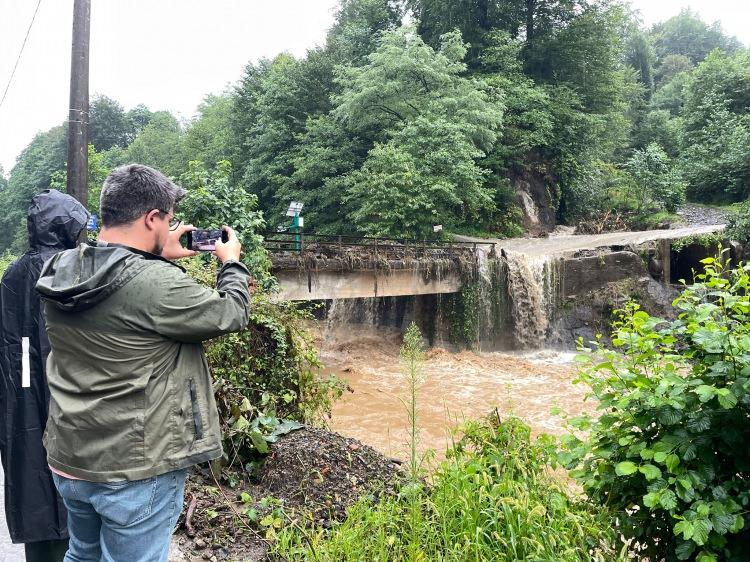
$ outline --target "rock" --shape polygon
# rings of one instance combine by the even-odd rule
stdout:
[[[640,256],[629,251],[608,252],[593,256],[584,256],[566,259],[563,263],[563,272],[562,277],[563,281],[562,292],[563,296],[582,294],[610,283],[635,277],[637,278],[649,275]]]
[[[194,541],[194,547],[197,549],[202,549],[206,547],[207,546],[204,540],[200,538],[199,538]]]
[[[549,181],[547,176],[537,171],[526,171],[511,180],[511,186],[515,193],[518,204],[524,214],[524,226],[529,235],[536,236],[552,231],[555,227],[555,211],[550,200],[550,192],[554,191],[556,187],[548,185]]]

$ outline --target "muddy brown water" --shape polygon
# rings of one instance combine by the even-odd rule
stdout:
[[[584,401],[586,388],[572,383],[576,373],[574,353],[542,350],[523,354],[492,352],[451,352],[441,348],[434,348],[427,351],[423,369],[423,381],[418,392],[418,425],[420,429],[419,451],[434,450],[438,458],[443,458],[454,428],[463,420],[480,418],[497,408],[501,415],[514,414],[525,420],[535,433],[545,432],[558,435],[564,432],[563,418],[550,413],[555,405],[571,416],[592,410],[592,403]],[[350,389],[335,405],[330,422],[331,429],[346,436],[356,438],[389,456],[405,459],[407,452],[408,418],[403,401],[408,400],[407,385],[399,356],[400,336],[396,331],[351,326],[324,331],[320,347],[326,372],[333,372],[347,381]]]

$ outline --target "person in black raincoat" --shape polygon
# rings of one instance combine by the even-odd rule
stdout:
[[[43,560],[49,562],[62,560],[68,546],[67,515],[65,507],[55,488],[47,462],[47,456],[42,441],[48,414],[49,396],[45,365],[50,348],[46,333],[39,294],[34,290],[44,262],[58,252],[75,247],[78,237],[86,226],[90,214],[78,201],[55,190],[46,190],[33,199],[27,217],[30,249],[7,268],[0,285],[0,410],[0,453],[5,479],[5,513],[12,543],[25,543],[26,561]]]

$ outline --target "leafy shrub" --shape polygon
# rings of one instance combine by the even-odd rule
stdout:
[[[277,552],[290,561],[313,560],[435,560],[452,561],[497,560],[544,560],[567,561],[594,560],[624,560],[624,553],[616,550],[617,539],[609,524],[608,512],[571,497],[566,487],[548,474],[555,461],[554,439],[546,435],[532,441],[529,427],[515,417],[504,421],[494,418],[482,422],[472,422],[466,425],[463,438],[448,452],[448,459],[439,466],[431,489],[409,485],[396,497],[383,499],[377,504],[372,498],[362,500],[351,509],[346,520],[329,531],[311,529],[305,533],[289,528],[283,531],[276,546]],[[415,495],[421,509],[416,519],[412,510]]]
[[[729,222],[726,233],[729,238],[735,240],[745,243],[750,242],[750,200],[738,205],[734,213],[729,218]]]
[[[633,303],[626,307],[614,325],[613,352],[596,345],[596,352],[581,356],[585,366],[579,379],[590,386],[601,413],[596,420],[583,416],[570,422],[575,429],[588,432],[588,437],[566,436],[561,459],[591,498],[617,512],[618,530],[635,544],[641,555],[651,560],[746,560],[749,534],[747,528],[750,499],[750,450],[748,446],[750,391],[750,265],[729,271],[718,258],[703,259],[705,270],[673,303],[680,312],[678,319],[667,321],[650,316]]]
[[[668,156],[658,144],[652,143],[642,150],[636,150],[625,166],[633,180],[633,188],[630,195],[637,203],[638,210],[643,210],[649,207],[653,207],[671,212],[675,212],[679,205],[685,201],[685,194],[686,186],[677,173]]]
[[[214,170],[208,170],[201,161],[189,161],[187,171],[180,176],[181,185],[187,190],[187,196],[179,205],[178,214],[186,223],[191,223],[200,228],[219,228],[223,225],[228,225],[235,229],[243,249],[242,261],[261,282],[268,281],[270,262],[262,245],[263,239],[259,232],[265,228],[265,222],[258,206],[257,196],[246,191],[240,186],[235,186],[230,183],[231,164],[226,160],[218,162]]]

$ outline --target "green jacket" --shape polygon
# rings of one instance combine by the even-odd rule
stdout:
[[[216,290],[205,288],[187,275],[182,268],[158,256],[126,247],[100,242],[59,253],[46,262],[36,288],[45,300],[45,315],[51,350],[46,366],[51,399],[44,441],[50,466],[78,478],[98,482],[144,479],[222,456],[221,435],[208,365],[203,350],[202,341],[245,328],[249,314],[248,271],[241,263],[230,261],[221,266]]]

